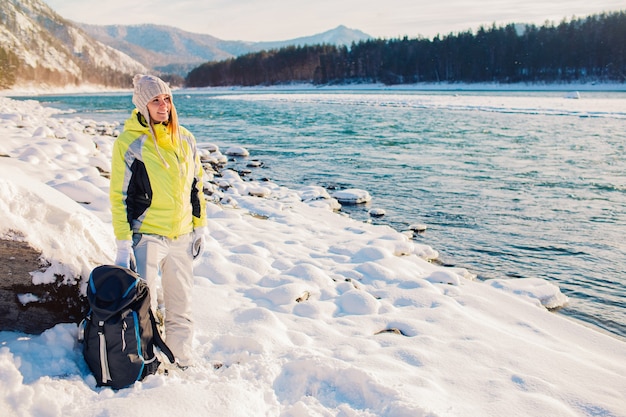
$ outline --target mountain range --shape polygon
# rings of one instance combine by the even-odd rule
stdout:
[[[171,74],[170,78],[182,82],[183,77],[192,69],[205,62],[223,60],[263,50],[276,49],[291,45],[322,44],[346,45],[372,38],[363,32],[343,26],[315,35],[282,41],[270,42],[253,42],[221,40],[210,35],[193,33],[174,27],[148,24],[127,26],[121,25],[98,26],[69,21],[60,16],[41,0],[3,0],[0,4],[0,90],[26,86],[37,88],[46,87],[78,86],[88,84],[112,87],[128,87],[133,74],[140,72]]]
[[[172,73],[184,76],[192,69],[202,63],[210,61],[218,61],[264,50],[279,49],[283,47],[322,44],[329,44],[350,46],[354,42],[358,42],[372,37],[361,31],[348,28],[342,25],[334,29],[315,35],[282,41],[266,42],[254,42],[222,40],[210,35],[188,32],[174,27],[148,24],[127,26],[123,25],[108,25],[104,26],[83,24],[75,22],[74,24],[82,29],[94,39],[129,55],[147,67],[166,73]]]

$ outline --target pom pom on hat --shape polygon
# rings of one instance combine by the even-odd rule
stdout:
[[[172,97],[171,89],[166,83],[156,76],[148,75],[136,74],[133,79],[134,90],[132,100],[133,103],[144,117],[149,121],[149,112],[147,108],[148,102],[158,95],[166,94]]]

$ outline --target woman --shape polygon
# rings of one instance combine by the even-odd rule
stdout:
[[[157,305],[165,307],[165,339],[176,358],[179,366],[184,369],[192,364],[193,324],[191,310],[193,279],[193,259],[200,256],[204,248],[204,231],[206,216],[201,166],[194,136],[179,124],[170,89],[167,84],[157,77],[138,74],[133,79],[134,89],[132,102],[136,106],[113,147],[110,193],[113,226],[117,245],[116,264],[127,268],[135,267],[138,274],[147,281],[155,314]],[[157,290],[159,278],[163,297]]]

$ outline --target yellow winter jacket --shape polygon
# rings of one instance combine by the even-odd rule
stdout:
[[[180,139],[176,135],[171,139],[166,126],[159,124],[154,125],[157,147],[145,119],[135,109],[125,123],[123,132],[116,140],[113,147],[110,190],[113,229],[117,240],[131,240],[133,232],[158,235],[173,238],[192,232],[196,228],[206,226],[206,213],[202,179],[203,171],[197,151],[195,139],[187,129],[180,127]]]

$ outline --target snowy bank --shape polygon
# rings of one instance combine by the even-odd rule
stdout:
[[[82,358],[75,324],[60,324],[38,336],[0,331],[0,414],[4,416],[165,416],[183,414],[191,416],[391,416],[626,416],[625,343],[549,311],[567,301],[556,286],[543,280],[525,279],[476,282],[467,270],[442,267],[428,261],[438,253],[387,227],[361,223],[333,212],[339,203],[321,188],[290,190],[270,182],[245,182],[233,171],[207,176],[210,239],[205,255],[195,267],[194,318],[197,324],[194,345],[197,365],[188,371],[152,376],[130,388],[118,391],[97,387]],[[4,240],[18,236],[37,246],[50,263],[74,280],[69,285],[82,285],[90,268],[112,260],[114,248],[107,197],[107,170],[113,137],[99,134],[87,120],[51,118],[53,111],[32,102],[0,99],[0,199],[4,213],[0,222],[0,235]],[[218,147],[204,148],[204,160],[222,160]],[[32,279],[46,282],[46,273]]]

